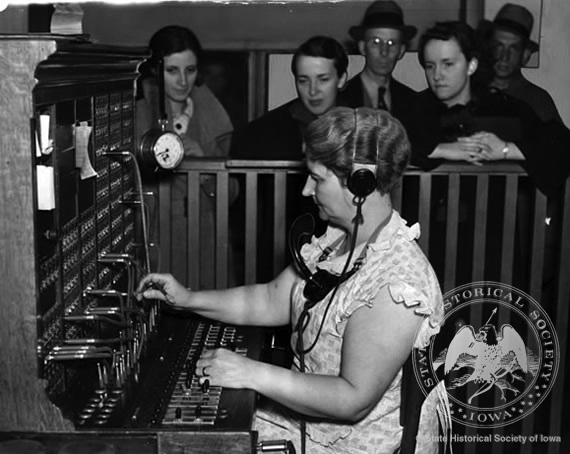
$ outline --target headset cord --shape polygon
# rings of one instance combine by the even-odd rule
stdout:
[[[299,365],[301,373],[305,373],[305,355],[311,351],[315,347],[324,325],[329,308],[332,303],[341,284],[358,271],[362,263],[355,264],[355,268],[348,274],[347,270],[355,249],[358,227],[361,222],[361,205],[364,199],[356,200],[357,208],[357,214],[353,220],[354,224],[353,235],[351,239],[351,245],[348,257],[341,274],[341,278],[334,288],[326,308],[316,337],[312,344],[308,349],[304,349],[303,333],[310,319],[310,310],[316,303],[306,301],[303,310],[299,316],[299,320],[295,328],[297,332],[297,339],[296,346],[299,357]],[[392,212],[375,230],[369,239],[368,244],[372,241],[377,239],[380,233],[389,222],[392,216]],[[306,446],[306,423],[305,419],[301,419],[300,423],[301,435],[301,454],[305,454]]]
[[[310,311],[315,304],[310,301],[306,301],[303,310],[300,315],[296,330],[298,333],[297,342],[300,361],[304,367],[304,355],[305,355],[314,349],[321,334],[328,312],[341,284],[345,282],[349,278],[359,269],[360,264],[356,264],[354,269],[349,272],[347,272],[350,262],[352,259],[356,245],[356,239],[358,231],[358,225],[356,222],[353,232],[349,254],[345,263],[338,282],[335,286],[326,307],[316,336],[313,342],[309,348],[305,350],[302,334],[306,327],[310,319]]]
[[[310,319],[310,309],[314,305],[306,303],[300,316],[298,325],[297,326],[297,346],[299,357],[299,364],[301,373],[305,373],[306,366],[305,365],[305,354],[309,353],[314,348],[321,333],[328,310],[342,282],[339,281],[332,292],[331,297],[327,306],[316,337],[312,345],[306,350],[304,351],[303,332]],[[306,420],[302,418],[300,422],[301,436],[301,454],[305,454],[306,450]],[[349,264],[350,257],[347,261]],[[346,266],[344,272],[346,271]]]
[[[297,341],[296,345],[299,356],[299,365],[301,373],[305,373],[305,355],[314,349],[320,336],[329,309],[335,297],[340,286],[347,278],[342,279],[346,274],[356,246],[356,239],[360,222],[354,222],[353,234],[351,240],[350,251],[342,271],[340,279],[334,288],[324,313],[315,339],[310,347],[306,351],[304,348],[303,333],[310,319],[310,310],[316,304],[306,300],[303,310],[300,315],[296,328],[297,334]],[[300,419],[301,441],[301,454],[306,454],[306,419]],[[357,217],[361,210],[361,202],[357,206]],[[357,269],[349,273],[349,277],[353,275]]]
[[[362,213],[362,206],[365,200],[365,197],[355,196],[353,198],[353,202],[356,206],[357,209],[356,214],[352,221],[355,225],[356,226],[360,225],[358,224],[363,224],[364,219]]]

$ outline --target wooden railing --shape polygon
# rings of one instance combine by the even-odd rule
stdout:
[[[548,399],[535,411],[521,421],[492,431],[467,427],[459,429],[458,433],[492,435],[492,441],[486,449],[481,443],[454,443],[455,452],[475,453],[484,448],[495,454],[506,452],[541,453],[566,452],[563,443],[527,442],[516,451],[510,441],[500,442],[501,435],[561,435],[569,424],[563,413],[564,384],[569,379],[565,375],[570,294],[570,182],[562,188],[559,197],[549,198],[537,191],[522,168],[514,163],[495,163],[481,167],[445,164],[430,172],[409,169],[392,195],[393,205],[409,223],[419,222],[421,229],[419,244],[436,270],[444,294],[467,282],[494,281],[513,286],[528,294],[538,302],[553,321],[560,345],[558,377]],[[270,279],[288,264],[287,230],[301,200],[299,193],[305,174],[303,162],[290,162],[197,160],[184,162],[173,175],[156,175],[156,196],[148,202],[154,223],[153,239],[160,246],[153,250],[153,263],[165,271],[171,272],[182,282],[192,288],[218,288]],[[484,322],[480,307],[472,309],[469,322],[474,326]],[[173,198],[176,184],[183,186],[182,193]],[[508,324],[509,318],[502,315],[499,322]]]

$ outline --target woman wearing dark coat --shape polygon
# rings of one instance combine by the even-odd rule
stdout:
[[[527,104],[488,86],[488,75],[484,48],[480,47],[473,30],[469,25],[461,22],[443,22],[428,30],[420,39],[418,54],[420,62],[426,73],[429,88],[418,95],[416,103],[403,121],[407,128],[413,148],[412,163],[425,170],[433,169],[445,160],[466,161],[476,165],[482,165],[486,162],[500,160],[516,160],[523,166],[538,189],[547,195],[555,195],[570,173],[570,153],[566,152],[570,140],[570,131],[558,122],[543,123]]]
[[[342,45],[332,38],[324,36],[315,36],[301,44],[293,56],[291,64],[291,71],[295,79],[295,85],[298,97],[274,109],[248,124],[247,127],[235,134],[230,154],[235,159],[281,160],[304,160],[304,155],[302,134],[308,124],[336,105],[338,92],[346,84],[347,77],[348,57]]]

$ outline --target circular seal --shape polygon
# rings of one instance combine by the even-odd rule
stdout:
[[[444,323],[439,333],[431,338],[430,344],[425,349],[415,349],[413,353],[414,370],[419,384],[426,396],[439,382],[444,381],[449,399],[452,420],[466,426],[490,428],[508,425],[523,418],[539,406],[549,393],[554,383],[559,365],[559,343],[554,327],[548,315],[532,297],[512,286],[490,281],[469,283],[444,294]]]

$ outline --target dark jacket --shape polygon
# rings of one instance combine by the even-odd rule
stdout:
[[[270,111],[261,117],[251,122],[243,129],[234,133],[230,154],[233,159],[271,160],[304,160],[302,145],[302,132],[305,126],[317,117],[308,111],[298,98]]]
[[[230,152],[231,158],[236,159],[271,161],[282,160],[304,161],[305,157],[303,150],[303,130],[309,122],[317,118],[304,107],[301,101],[297,98],[270,111],[234,134]],[[272,252],[274,243],[283,239],[273,239],[274,225],[273,211],[274,213],[273,181],[261,178],[259,182],[258,227],[258,260],[257,279],[262,283],[275,277]],[[312,213],[314,218],[318,219],[317,209],[311,198],[302,196],[302,189],[306,180],[306,174],[292,174],[287,176],[285,231],[287,232],[295,219],[306,211]],[[245,209],[245,193],[243,189],[234,207],[236,215],[230,217],[238,222],[232,227],[236,232],[244,228],[240,215]]]
[[[391,106],[390,113],[395,117],[401,120],[406,117],[404,115],[414,101],[417,92],[393,78],[390,81],[390,88]],[[354,108],[364,106],[364,89],[360,74],[358,74],[349,81],[346,86],[339,95],[340,100],[339,104]]]
[[[427,158],[439,143],[450,143],[456,141],[458,137],[465,137],[480,131],[492,132],[505,141],[514,142],[524,155],[526,160],[521,163],[539,190],[548,195],[555,195],[570,173],[570,154],[567,150],[570,143],[570,131],[562,124],[556,121],[544,123],[527,104],[497,90],[487,90],[480,92],[466,105],[458,105],[448,108],[427,89],[417,95],[416,102],[409,110],[405,121],[412,146],[411,164],[426,170],[432,169],[441,164],[444,160]]]
[[[557,109],[553,99],[547,91],[526,79],[521,73],[512,79],[508,87],[502,91],[510,96],[523,101],[529,105],[541,119],[545,122],[552,120],[563,122]]]

